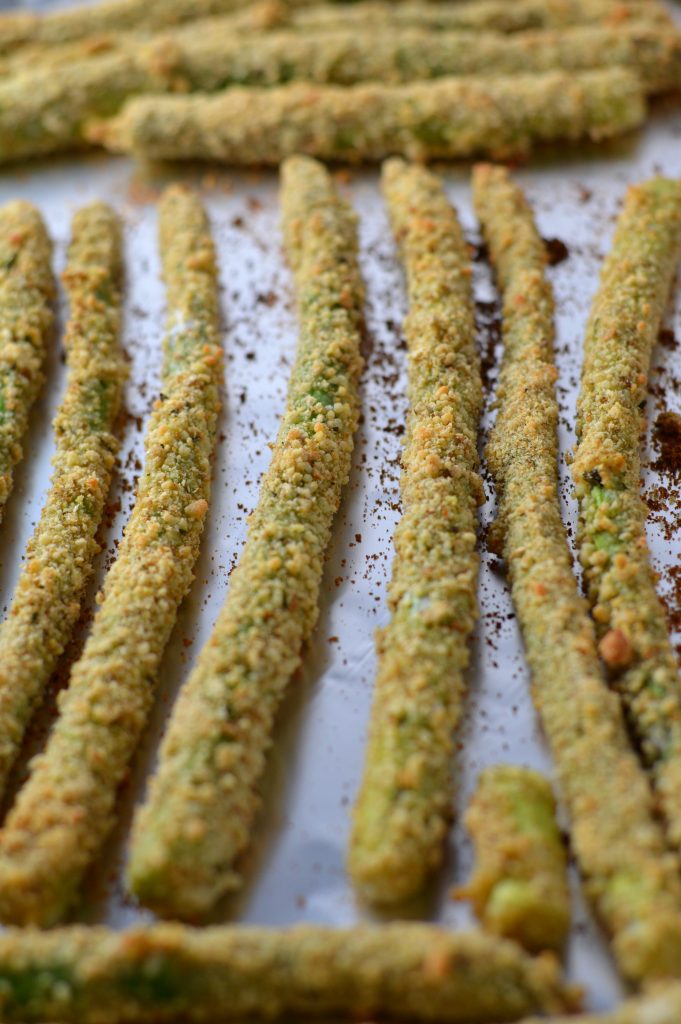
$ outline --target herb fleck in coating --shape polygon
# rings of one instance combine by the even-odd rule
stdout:
[[[341,930],[307,925],[285,931],[245,926],[193,929],[171,923],[119,932],[82,926],[48,932],[15,929],[0,935],[0,1013],[4,1022],[79,1024],[179,1024],[227,1018],[241,1020],[335,1015],[353,1019],[372,1017],[467,1024],[518,1020],[523,1014],[556,1012],[574,1007],[574,993],[563,986],[553,957],[531,959],[515,944],[476,932],[454,933],[430,925],[401,923],[380,928],[363,927]]]
[[[307,158],[293,158],[284,165],[282,200],[285,243],[297,287],[301,334],[284,416],[239,563],[231,577],[227,598],[213,631],[177,701],[161,750],[158,773],[151,783],[148,801],[136,817],[128,875],[130,886],[141,901],[167,915],[191,918],[207,912],[223,892],[239,884],[232,863],[248,842],[258,804],[257,785],[264,768],[275,716],[287,684],[301,660],[301,647],[316,623],[324,556],[343,487],[348,478],[357,420],[363,290],[357,263],[356,218],[346,203],[338,197],[325,167]]]
[[[51,266],[52,246],[39,212],[29,203],[19,200],[0,208],[0,517],[12,488],[13,469],[22,456],[21,442],[27,428],[30,410],[43,382],[43,365],[53,322],[51,305],[55,289]]]
[[[641,435],[650,361],[681,250],[681,182],[657,178],[629,189],[610,252],[605,261],[586,332],[573,473],[580,505],[580,554],[600,643],[599,648],[614,685],[622,697],[628,723],[657,788],[670,839],[677,848],[681,846],[681,691],[677,661],[670,642],[665,612],[656,592],[645,532],[646,509],[639,493]]]
[[[532,674],[533,696],[553,753],[560,790],[569,814],[572,841],[588,895],[613,942],[613,951],[623,974],[635,982],[660,976],[681,976],[681,889],[677,858],[666,850],[663,835],[655,819],[647,779],[629,745],[617,696],[608,690],[598,658],[594,628],[577,588],[558,498],[556,370],[553,359],[553,295],[544,275],[545,252],[524,198],[503,169],[481,165],[474,174],[474,198],[504,299],[504,354],[499,381],[497,421],[488,446],[488,461],[498,490],[504,553],[509,567],[513,597]]]
[[[384,164],[383,185],[393,227],[407,273],[410,306],[405,328],[409,357],[409,408],[401,482],[403,514],[395,533],[395,551],[390,588],[391,623],[378,634],[378,667],[364,776],[354,813],[349,866],[355,885],[373,902],[394,903],[416,894],[440,862],[453,800],[452,769],[454,734],[462,714],[470,638],[477,616],[476,588],[479,558],[476,549],[477,509],[484,496],[478,469],[477,436],[482,405],[482,387],[475,335],[470,258],[461,228],[439,180],[426,170],[394,160]]]
[[[89,127],[89,136],[111,148],[158,160],[202,159],[234,164],[276,164],[296,151],[325,159],[351,162],[376,161],[397,154],[416,159],[469,157],[476,154],[506,156],[527,154],[538,143],[554,140],[602,139],[624,133],[642,124],[646,105],[638,77],[626,69],[607,69],[576,74],[562,72],[495,78],[448,79],[404,85],[372,84],[346,87],[294,84],[271,89],[233,88],[215,96],[141,96],[128,102],[118,117]]]
[[[175,621],[177,609],[190,584],[208,504],[221,375],[215,254],[204,212],[197,198],[177,187],[167,190],[160,207],[160,235],[169,309],[161,392],[147,429],[145,467],[132,515],[119,550],[119,557],[106,578],[98,612],[83,654],[72,670],[69,688],[60,696],[60,713],[44,752],[33,760],[30,777],[21,791],[0,836],[0,916],[12,922],[50,924],[60,919],[76,896],[83,875],[98,853],[113,823],[116,796],[146,720],[160,660]]]
[[[478,917],[487,929],[499,935],[514,939],[531,951],[562,948],[570,927],[570,896],[567,881],[567,862],[566,853],[555,818],[555,802],[550,783],[540,774],[529,769],[510,765],[498,765],[483,771],[465,817],[465,822],[474,844],[477,860],[473,875],[465,886],[457,891],[457,898],[471,899]]]
[[[99,546],[95,540],[111,478],[118,443],[111,432],[119,410],[126,367],[119,347],[121,252],[120,226],[114,213],[102,203],[96,203],[76,213],[64,282],[71,309],[65,340],[68,374],[67,390],[54,423],[57,447],[53,462],[54,473],[40,521],[28,547],[25,563],[8,615],[0,630],[0,786],[1,790],[20,747],[26,725],[66,645],[79,614],[82,596]]]

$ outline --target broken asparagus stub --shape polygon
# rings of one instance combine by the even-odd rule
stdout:
[[[681,253],[681,181],[657,178],[629,189],[603,269],[586,332],[581,387],[578,403],[577,442],[572,470],[580,506],[580,555],[600,642],[599,649],[612,683],[622,698],[628,724],[644,761],[651,772],[670,840],[677,849],[681,848],[681,687],[676,656],[671,643],[665,610],[657,594],[646,538],[645,523],[647,511],[640,493],[640,446],[650,361]]]
[[[74,218],[64,283],[70,307],[65,339],[68,374],[66,391],[54,423],[56,442],[53,477],[36,531],[29,543],[24,564],[6,620],[0,628],[0,791],[4,788],[32,714],[64,650],[80,612],[82,598],[99,546],[95,538],[101,521],[118,445],[112,431],[119,409],[127,369],[119,342],[121,306],[121,235],[119,221],[111,209],[102,203],[95,203],[79,211]]]
[[[289,681],[301,661],[301,648],[316,624],[324,555],[350,466],[358,414],[363,291],[357,260],[356,218],[347,203],[338,196],[327,169],[309,158],[295,157],[282,167],[282,199],[285,246],[295,279],[300,320],[300,338],[284,415],[239,562],[231,577],[225,605],[175,705],[146,803],[135,818],[128,872],[129,886],[141,901],[165,915],[191,919],[207,913],[223,893],[241,882],[233,861],[248,844],[259,801],[257,789],[272,738],[275,717]]]
[[[201,202],[189,192],[175,186],[166,191],[160,206],[161,251],[168,298],[168,314],[161,396],[155,405],[145,438],[145,465],[133,511],[120,546],[118,558],[107,575],[91,633],[59,701],[59,714],[44,751],[32,761],[29,778],[22,788],[0,835],[0,918],[13,923],[52,924],[62,918],[77,896],[82,878],[99,853],[114,821],[117,793],[146,722],[161,658],[176,618],[178,607],[189,587],[208,506],[222,367],[218,317],[217,267],[208,224]]]
[[[378,663],[364,776],[355,808],[349,858],[350,875],[362,894],[374,903],[395,903],[415,895],[440,863],[453,803],[452,761],[455,731],[463,714],[470,639],[477,616],[477,508],[484,498],[478,463],[477,439],[482,403],[482,384],[476,344],[470,257],[461,227],[439,179],[424,169],[396,159],[385,163],[381,182],[408,279],[409,311],[405,326],[409,364],[409,408],[401,478],[402,516],[395,532],[395,550],[389,594],[391,620],[377,637]]]
[[[375,84],[346,87],[295,84],[269,89],[234,88],[213,96],[144,96],[129,100],[118,117],[90,125],[88,136],[113,150],[132,153],[151,160],[197,159],[239,165],[277,164],[296,151],[325,159],[356,163],[377,161],[394,154],[416,159],[461,158],[481,154],[507,156],[527,154],[537,144],[560,140],[601,140],[625,133],[639,126],[645,118],[645,102],[639,77],[624,69],[607,69],[576,74],[560,72],[499,78],[441,79],[437,81],[394,86]]]
[[[563,1012],[575,1007],[575,993],[563,984],[556,960],[548,955],[534,960],[513,943],[475,932],[451,932],[430,925],[403,923],[381,927],[359,927],[347,930],[301,925],[286,931],[245,926],[192,929],[181,925],[163,924],[119,932],[100,927],[73,927],[51,931],[11,930],[0,935],[0,1015],[6,1024],[121,1024],[180,1024],[219,1019],[275,1019],[290,1015],[308,1016],[333,1015],[354,1019],[375,1014],[383,1018],[462,1024],[513,1021],[531,1013]]]
[[[477,916],[486,929],[502,936],[514,939],[530,951],[537,952],[547,949],[561,950],[570,928],[570,897],[567,879],[567,855],[555,818],[555,801],[549,780],[534,770],[511,765],[497,765],[483,771],[465,817],[465,823],[472,838],[476,857],[474,872],[465,886],[456,891],[457,898],[471,899]]]
[[[497,419],[486,452],[498,494],[503,552],[509,568],[513,598],[531,671],[533,697],[554,758],[559,789],[569,814],[571,838],[587,894],[611,940],[615,957],[623,975],[638,984],[660,977],[681,977],[681,886],[677,857],[668,850],[655,814],[647,778],[630,746],[617,695],[610,692],[599,661],[593,624],[577,587],[559,502],[556,379],[552,292],[544,274],[545,252],[525,198],[503,168],[481,165],[474,173],[474,201],[503,297],[504,354],[499,379]]]

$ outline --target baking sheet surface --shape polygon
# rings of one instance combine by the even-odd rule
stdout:
[[[151,724],[122,795],[120,823],[88,885],[79,919],[123,925],[151,917],[127,903],[119,883],[131,813],[154,759],[156,745],[176,693],[210,631],[240,549],[284,403],[286,382],[296,344],[296,322],[291,280],[282,258],[276,175],[192,169],[143,177],[127,160],[93,156],[18,167],[0,174],[0,203],[21,195],[41,207],[54,239],[57,270],[62,269],[71,216],[78,205],[99,197],[111,202],[125,219],[127,268],[124,341],[132,365],[118,474],[113,485],[107,528],[79,638],[86,634],[96,591],[131,507],[140,466],[144,426],[158,387],[164,301],[156,243],[155,201],[165,181],[181,178],[200,186],[209,210],[220,257],[226,362],[224,402],[212,501],[194,585],[183,606],[162,666],[158,697]],[[359,213],[363,272],[367,286],[367,363],[363,386],[363,418],[356,444],[353,473],[338,517],[325,572],[319,623],[282,709],[264,787],[264,802],[252,846],[246,856],[244,889],[221,907],[216,919],[276,925],[305,921],[345,925],[371,916],[355,902],[344,868],[350,810],[360,777],[374,668],[373,631],[386,621],[385,593],[392,555],[391,535],[399,513],[398,486],[400,439],[405,417],[405,351],[399,324],[405,312],[404,286],[380,196],[376,172],[353,172],[339,181]],[[562,452],[570,448],[584,324],[625,186],[658,172],[681,175],[681,111],[672,104],[657,108],[650,126],[637,138],[600,153],[559,152],[516,174],[533,203],[543,236],[563,242],[569,255],[549,271],[557,296]],[[457,756],[458,809],[464,808],[481,767],[506,760],[552,771],[529,698],[527,671],[503,573],[482,542],[481,617],[474,641],[468,707]],[[49,356],[49,382],[33,414],[30,435],[0,535],[0,598],[5,612],[47,488],[54,445],[50,425],[66,380],[59,340]],[[592,1007],[607,1008],[622,994],[603,944],[575,889],[575,923],[568,953],[569,975],[586,985]],[[452,901],[449,890],[468,876],[472,855],[462,827],[452,829],[446,866],[432,892],[411,913],[458,927],[471,922],[467,906]],[[661,485],[671,491],[670,512],[654,511],[649,528],[657,567],[674,618],[681,619],[681,596],[675,596],[673,572],[681,547],[674,521],[675,482],[648,465],[644,476],[647,492]],[[662,407],[681,410],[681,356],[669,335],[657,351],[649,409],[650,428]],[[475,262],[481,345],[491,397],[499,354],[492,287],[484,262]],[[477,240],[466,168],[446,171],[447,190],[474,244]],[[41,744],[54,714],[53,693],[29,738],[32,751]],[[681,301],[669,314],[670,330],[681,339]],[[566,518],[574,523],[574,506],[567,481],[563,490]],[[488,481],[489,502],[482,512],[482,531],[493,515],[493,491]],[[655,445],[649,441],[646,463],[656,460]],[[62,685],[79,640],[60,673]]]

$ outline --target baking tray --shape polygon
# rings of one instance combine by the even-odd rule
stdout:
[[[281,413],[297,334],[292,284],[280,247],[277,175],[191,167],[141,171],[126,159],[93,155],[22,165],[0,172],[0,202],[23,196],[40,206],[55,242],[55,269],[63,268],[70,219],[77,206],[99,197],[111,202],[124,218],[126,238],[125,345],[131,363],[119,466],[112,489],[103,543],[85,613],[44,708],[31,731],[26,754],[39,748],[54,716],[54,697],[87,630],[97,590],[130,510],[142,456],[143,430],[158,387],[164,308],[156,240],[156,199],[165,182],[180,179],[197,185],[206,200],[219,252],[226,359],[224,398],[211,504],[194,584],[183,605],[161,669],[158,697],[147,733],[122,794],[119,823],[102,860],[88,880],[78,920],[124,926],[152,918],[127,901],[120,881],[132,809],[144,787],[170,707],[215,619],[239,553]],[[398,486],[400,442],[405,416],[405,350],[399,325],[405,313],[404,286],[374,171],[339,173],[339,184],[359,213],[362,267],[367,287],[367,335],[362,416],[351,477],[337,520],[325,570],[319,623],[282,708],[264,783],[264,806],[244,861],[245,887],[221,906],[214,919],[283,926],[302,921],[342,925],[373,918],[355,899],[344,868],[350,812],[361,773],[375,662],[372,633],[386,621],[385,595],[392,554],[391,536],[399,514]],[[636,137],[599,150],[557,149],[516,173],[534,205],[543,236],[563,242],[568,254],[548,271],[557,296],[561,452],[571,448],[583,329],[625,186],[657,173],[681,176],[681,107],[669,101],[656,105],[650,124]],[[485,528],[494,516],[493,490],[487,481],[489,499],[481,514],[480,621],[474,638],[467,710],[456,757],[457,823],[451,831],[446,865],[430,893],[407,913],[458,928],[472,923],[468,906],[451,900],[450,890],[468,877],[473,857],[459,818],[482,766],[502,761],[553,770],[529,697],[527,671],[505,578],[484,543]],[[48,383],[34,410],[26,450],[0,533],[0,598],[5,613],[47,487],[54,444],[50,425],[66,381],[60,341],[56,339],[49,356]],[[654,440],[649,436],[644,477],[648,494],[668,493],[651,514],[649,533],[661,586],[675,621],[681,620],[681,594],[676,593],[674,571],[681,550],[679,484],[657,468]],[[589,1006],[606,1009],[621,999],[622,991],[599,931],[583,904],[573,872],[575,919],[567,954],[567,973],[586,986]],[[681,300],[669,312],[668,332],[656,353],[649,409],[649,435],[662,408],[681,409],[681,358],[672,337],[681,337]],[[478,259],[474,264],[481,348],[487,381],[486,429],[499,354],[498,320],[488,268]],[[444,170],[447,190],[474,245],[478,242],[466,167]],[[563,497],[566,520],[574,527],[575,509],[563,463]]]

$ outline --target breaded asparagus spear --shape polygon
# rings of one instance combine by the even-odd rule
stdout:
[[[426,170],[394,159],[384,165],[382,182],[393,228],[407,273],[410,308],[405,327],[409,356],[409,410],[402,464],[401,490],[403,514],[394,535],[395,552],[389,594],[391,621],[377,636],[378,664],[365,770],[355,809],[348,869],[361,892],[374,903],[394,903],[416,894],[440,861],[453,801],[452,766],[454,734],[463,712],[470,638],[477,616],[477,506],[485,499],[478,469],[477,437],[482,404],[482,387],[476,342],[469,252],[455,212],[448,202],[440,181]]]
[[[397,3],[386,0],[358,0],[352,4],[323,4],[292,9],[286,20],[292,28],[311,30],[355,27],[359,28],[387,26],[443,30],[489,31],[509,33],[534,29],[553,29],[582,24],[620,25],[639,19],[670,23],[669,11],[653,0],[516,0],[511,5],[505,0],[478,0],[472,3],[413,2],[409,0]]]
[[[316,623],[324,556],[343,487],[349,475],[358,410],[363,289],[358,269],[355,216],[336,192],[326,168],[306,157],[287,160],[282,170],[283,227],[287,253],[295,275],[301,332],[286,408],[239,563],[231,577],[227,598],[213,631],[176,703],[147,800],[134,823],[128,878],[131,889],[146,904],[166,915],[191,918],[206,912],[225,891],[239,884],[232,862],[248,843],[259,800],[257,788],[271,741],[274,719],[289,679],[301,660],[301,648]]]
[[[231,1019],[246,1020],[333,1014],[354,1019],[373,1017],[450,1022],[496,1022],[517,1020],[525,1014],[557,1012],[574,1006],[575,995],[563,985],[556,962],[551,956],[532,960],[515,944],[476,932],[451,932],[430,925],[401,923],[382,927],[358,927],[346,930],[306,925],[287,930],[222,926],[197,929],[168,924],[117,932],[101,928],[72,927],[48,932],[15,929],[0,935],[0,1015],[4,1022],[59,1022],[63,1024],[164,1024]]]
[[[88,121],[117,113],[126,99],[140,93],[217,92],[233,86],[273,86],[295,80],[319,84],[353,85],[373,81],[392,84],[454,76],[509,76],[558,71],[582,72],[605,66],[627,67],[637,74],[647,92],[658,92],[681,85],[681,33],[675,27],[636,22],[616,28],[591,26],[571,28],[560,32],[520,33],[510,37],[498,33],[428,32],[406,28],[375,34],[358,33],[356,29],[311,33],[294,31],[248,35],[216,32],[212,22],[206,32],[194,29],[145,44],[138,43],[121,52],[75,62],[56,73],[49,65],[36,73],[34,68],[0,82],[0,162],[82,146]],[[475,133],[483,100],[472,91],[455,98],[471,106],[471,130]],[[521,87],[515,99],[531,111],[533,105]],[[569,122],[584,115],[574,110],[573,101],[566,110]],[[500,115],[493,107],[487,118]]]
[[[629,745],[617,696],[608,690],[599,662],[593,626],[577,587],[558,498],[556,370],[553,359],[553,296],[544,274],[544,249],[523,196],[501,168],[481,166],[474,173],[474,199],[503,296],[505,352],[499,380],[498,415],[486,454],[498,491],[503,549],[510,573],[513,597],[532,674],[533,696],[553,754],[560,791],[569,813],[572,842],[589,898],[612,941],[614,953],[623,975],[636,982],[667,976],[681,977],[681,888],[677,858],[666,850],[662,832],[655,818],[646,777]]]
[[[52,246],[39,212],[27,201],[17,200],[0,209],[0,518],[12,488],[13,469],[22,456],[21,443],[27,427],[30,410],[43,382],[43,365],[53,321],[52,304],[55,288],[51,267]]]
[[[473,874],[466,885],[456,891],[457,898],[471,899],[477,916],[487,929],[498,935],[514,939],[531,951],[562,948],[570,926],[570,896],[567,881],[567,862],[566,853],[555,818],[555,802],[550,782],[536,771],[512,765],[496,765],[481,773],[476,790],[465,816],[465,823],[473,841],[477,860]]]
[[[599,651],[623,700],[626,717],[646,765],[650,768],[672,844],[681,847],[681,689],[677,661],[669,637],[665,612],[656,592],[645,532],[646,509],[639,493],[640,461],[639,451],[650,361],[681,250],[681,181],[657,178],[629,189],[604,268],[586,331],[581,389],[578,402],[577,443],[573,468],[580,509],[580,556],[600,640]]]
[[[153,702],[153,684],[180,603],[190,585],[208,503],[221,374],[215,254],[206,216],[197,198],[179,188],[169,188],[160,205],[160,233],[164,272],[168,293],[168,316],[161,393],[147,428],[145,466],[134,509],[114,564],[106,578],[98,612],[82,656],[73,668],[69,686],[60,697],[60,712],[44,752],[32,761],[30,777],[22,789],[0,835],[0,915],[4,920],[48,924],[58,920],[76,897],[82,877],[99,852],[113,822],[116,796]]]
[[[71,308],[65,339],[68,373],[67,389],[54,423],[57,444],[53,477],[37,529],[29,543],[25,562],[7,618],[0,629],[0,791],[17,754],[30,716],[56,666],[79,614],[83,592],[91,573],[93,557],[99,549],[95,539],[109,487],[117,446],[112,430],[119,409],[126,368],[119,345],[121,253],[120,225],[114,213],[102,203],[93,203],[75,215],[64,282]]]
[[[196,28],[190,40],[161,40],[140,53],[138,58],[158,80],[158,91],[169,91],[173,85],[183,91],[216,91],[233,85],[268,86],[299,80],[321,84],[352,85],[373,80],[390,84],[451,76],[500,76],[561,70],[579,72],[610,66],[629,68],[639,76],[647,92],[653,93],[681,87],[681,31],[673,24],[663,26],[645,20],[614,26],[576,26],[557,31],[524,32],[508,36],[497,32],[433,31],[399,27],[382,33],[358,33],[357,28],[320,32],[281,31],[247,37],[236,35],[225,38],[209,27],[205,34]]]
[[[118,32],[134,30],[160,30],[174,25],[208,16],[227,13],[245,5],[241,0],[110,0],[90,6],[84,5],[43,14],[7,13],[0,15],[0,55],[29,44],[56,45],[89,37],[102,32]]]
[[[264,90],[234,88],[214,97],[140,97],[129,102],[118,118],[91,127],[91,137],[116,151],[132,152],[151,159],[202,159],[234,164],[276,164],[294,152],[350,162],[375,161],[396,153],[417,159],[469,157],[480,152],[506,156],[525,154],[542,141],[591,138],[598,140],[626,132],[643,123],[646,108],[638,80],[629,70],[611,69],[572,75],[560,72],[495,79],[469,78],[395,86],[375,84],[344,88],[299,84]]]

